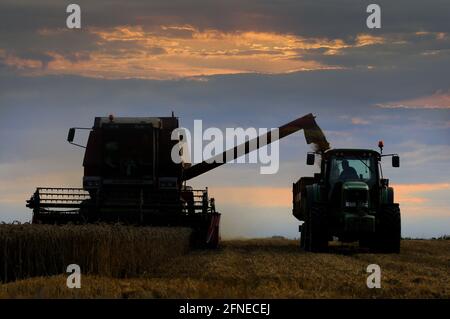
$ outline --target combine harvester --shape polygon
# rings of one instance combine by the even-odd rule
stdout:
[[[51,224],[113,222],[137,225],[158,226],[176,226],[191,227],[194,231],[195,246],[215,248],[219,242],[219,231],[220,215],[215,209],[214,199],[209,199],[207,189],[195,190],[186,185],[186,181],[205,173],[233,159],[248,153],[303,129],[307,144],[313,143],[326,150],[329,146],[313,115],[309,114],[279,127],[278,137],[272,137],[270,132],[215,156],[216,162],[208,160],[192,166],[182,162],[178,164],[171,160],[171,149],[179,142],[171,139],[172,132],[179,127],[178,117],[143,118],[97,117],[92,128],[87,128],[90,132],[86,147],[73,143],[76,130],[85,128],[70,128],[67,142],[86,148],[83,163],[84,171],[83,188],[61,188],[39,187],[27,203],[27,207],[33,209],[32,222],[38,224]]]

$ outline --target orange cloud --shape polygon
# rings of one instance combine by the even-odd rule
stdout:
[[[419,109],[450,109],[450,92],[438,91],[431,95],[402,101],[383,104],[376,105],[383,108],[396,108]]]
[[[30,198],[37,187],[81,187],[80,172],[78,171],[72,171],[74,172],[58,173],[46,173],[27,176],[22,176],[14,178],[2,179],[0,181],[0,204],[11,204],[22,205],[25,209],[25,201]],[[2,164],[0,166],[0,177],[3,170]],[[4,168],[8,170],[8,167]]]
[[[43,64],[41,61],[30,59],[21,58],[7,53],[5,50],[0,49],[0,59],[2,59],[5,64],[9,66],[13,66],[17,69],[22,70],[42,69],[43,68]]]
[[[415,33],[418,36],[425,36],[432,35],[438,40],[444,40],[446,38],[447,34],[443,32],[432,32],[424,31],[420,31]]]
[[[384,43],[384,39],[382,37],[370,35],[368,34],[358,34],[356,38],[356,46],[359,47],[371,45],[382,44]]]
[[[435,183],[433,184],[402,184],[394,185],[395,193],[395,198],[397,202],[408,204],[421,204],[426,202],[430,200],[425,196],[430,192],[450,190],[450,183]]]
[[[352,117],[351,119],[351,123],[355,125],[366,125],[370,124],[370,121],[366,120],[362,118],[356,117]]]
[[[189,25],[163,25],[158,28],[149,30],[141,26],[120,26],[109,28],[87,28],[83,30],[96,37],[95,49],[88,51],[89,59],[71,59],[60,53],[50,51],[44,53],[53,58],[44,67],[40,61],[27,61],[12,57],[5,63],[20,68],[27,68],[28,74],[34,75],[51,74],[74,74],[92,77],[113,78],[131,78],[167,79],[224,74],[255,73],[275,74],[324,69],[337,69],[337,66],[327,65],[310,58],[305,58],[306,53],[314,49],[314,54],[335,55],[340,53],[342,49],[379,44],[384,42],[383,38],[365,34],[359,34],[354,43],[350,44],[341,39],[307,38],[295,35],[270,32],[223,32],[212,29],[201,30]],[[61,29],[40,29],[37,34],[42,37],[61,36],[62,33],[70,31]],[[71,52],[73,56],[82,52]]]
[[[211,192],[219,202],[226,202],[234,205],[238,205],[258,207],[291,207],[292,203],[292,192],[291,188],[283,187],[213,187]],[[393,186],[395,190],[395,201],[403,205],[430,203],[431,199],[429,197],[430,193],[442,191],[450,191],[450,183],[431,183],[429,184],[398,184]]]

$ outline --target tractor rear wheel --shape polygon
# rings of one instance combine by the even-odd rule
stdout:
[[[303,226],[302,231],[304,227],[305,231],[306,229],[304,240],[304,247],[306,251],[317,252],[325,252],[328,248],[328,239],[326,219],[326,211],[324,207],[320,205],[314,204],[310,208],[307,215],[307,219]]]
[[[401,229],[401,222],[400,209],[398,204],[388,204],[381,207],[378,213],[375,234],[371,247],[375,251],[383,253],[400,253]]]

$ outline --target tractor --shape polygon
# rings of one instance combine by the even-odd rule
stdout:
[[[380,152],[368,149],[330,149],[318,152],[308,152],[307,157],[307,165],[314,165],[316,156],[320,156],[320,172],[311,177],[301,177],[293,186],[293,214],[298,220],[303,222],[299,227],[300,235],[300,244],[306,251],[317,252],[327,252],[329,242],[336,238],[343,242],[352,242],[359,241],[360,247],[367,248],[374,252],[389,253],[400,253],[401,221],[399,204],[394,202],[394,189],[389,186],[389,180],[383,177],[381,163],[382,158],[388,156],[392,158],[392,167],[400,167],[400,157],[396,154],[382,154],[383,142],[379,141]]]

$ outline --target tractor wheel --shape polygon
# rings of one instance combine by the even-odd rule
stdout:
[[[359,240],[359,246],[362,248],[371,248],[373,245],[373,238],[369,236],[366,236],[360,239]]]
[[[383,205],[378,213],[375,234],[372,244],[372,249],[378,252],[385,253],[400,253],[401,229],[401,222],[400,209],[398,204],[389,204],[387,205]]]
[[[305,223],[306,227],[305,242],[305,250],[313,252],[325,252],[328,248],[328,239],[326,219],[326,211],[324,207],[317,205],[312,204],[309,210],[307,220]]]

